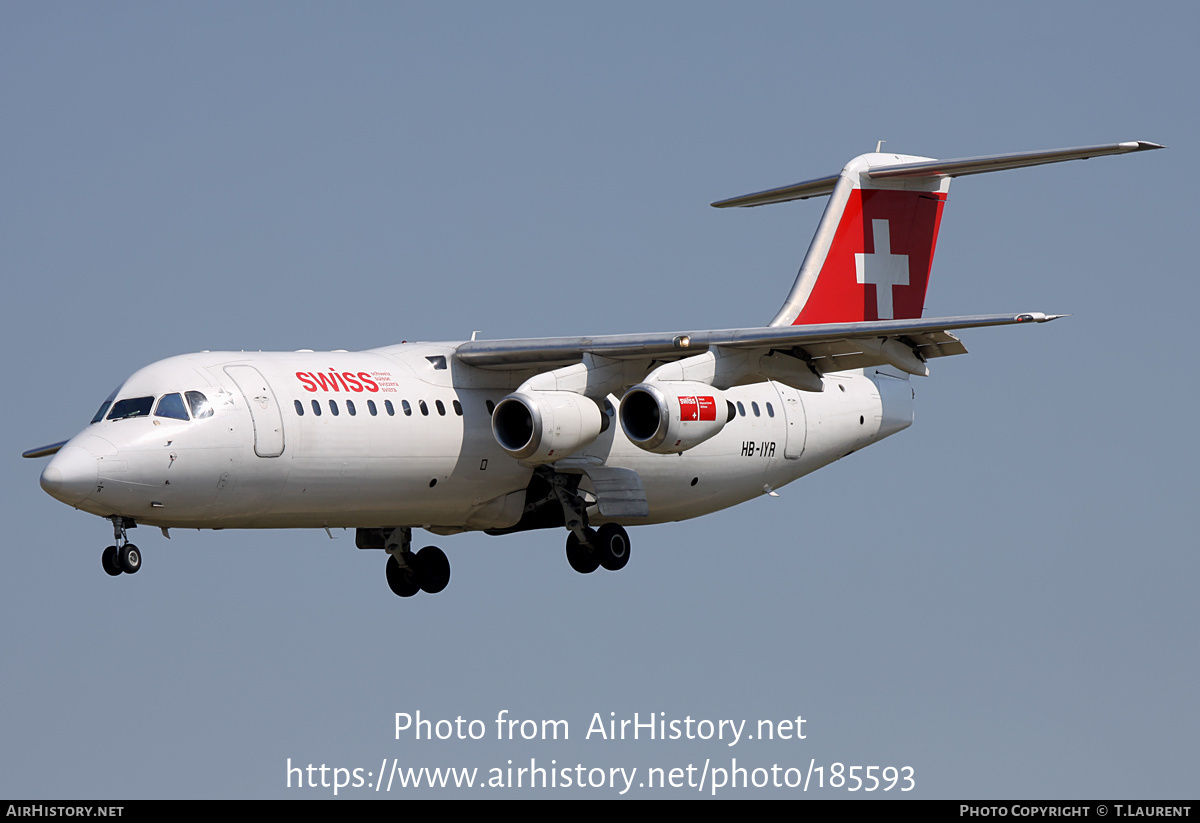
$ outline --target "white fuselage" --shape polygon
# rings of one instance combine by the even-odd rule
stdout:
[[[173,357],[139,370],[116,392],[115,401],[197,391],[209,399],[211,415],[181,419],[151,414],[94,422],[65,445],[43,473],[43,484],[53,495],[82,510],[106,517],[120,515],[145,525],[194,528],[421,527],[441,532],[512,527],[520,518],[533,468],[512,458],[497,443],[491,431],[491,408],[534,372],[487,370],[465,366],[454,359],[455,344],[403,344],[366,352],[204,353]],[[770,381],[735,387],[724,394],[739,410],[717,436],[681,454],[654,455],[629,442],[612,412],[619,401],[610,396],[608,426],[592,444],[552,465],[557,471],[578,472],[590,464],[632,469],[641,476],[650,516],[613,519],[626,525],[682,520],[726,508],[781,486],[911,424],[913,394],[908,380],[889,368],[827,374],[823,393],[803,392]],[[594,523],[606,520],[592,509]]]

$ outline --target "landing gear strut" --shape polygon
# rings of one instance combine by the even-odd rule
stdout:
[[[569,531],[566,544],[567,561],[575,571],[585,574],[591,573],[601,566],[610,571],[620,570],[629,562],[630,542],[626,530],[619,525],[611,523],[605,524],[598,531],[588,526],[587,503],[578,490],[578,479],[573,482],[566,475],[556,474],[549,478],[552,491],[562,508],[564,523]]]
[[[450,564],[443,551],[435,546],[428,546],[415,553],[411,552],[411,528],[405,527],[392,530],[385,543],[385,549],[390,555],[386,565],[387,582],[393,593],[401,597],[410,597],[421,591],[431,594],[441,592],[448,584],[450,577]]]
[[[140,551],[137,546],[128,541],[126,530],[137,526],[133,520],[119,516],[114,516],[110,518],[113,525],[115,544],[106,548],[102,554],[102,565],[106,573],[112,576],[117,576],[123,573],[134,574],[141,568],[142,562]]]

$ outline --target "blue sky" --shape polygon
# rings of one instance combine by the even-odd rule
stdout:
[[[0,8],[5,318],[4,511],[11,559],[0,579],[0,795],[65,798],[328,796],[286,787],[286,762],[375,769],[387,757],[414,766],[492,767],[528,762],[645,769],[693,764],[913,766],[920,797],[1194,797],[1196,686],[1195,382],[1189,378],[1195,278],[1196,9],[1183,3],[1113,4],[836,4],[57,4],[15,3]],[[578,576],[565,563],[560,532],[417,539],[444,547],[455,571],[446,593],[401,602],[386,589],[381,554],[355,550],[350,532],[136,533],[146,566],[136,577],[106,578],[99,565],[110,527],[45,496],[22,450],[73,435],[118,381],[148,362],[200,349],[359,349],[413,340],[722,328],[767,323],[788,290],[823,203],[716,211],[711,200],[831,173],[881,139],[893,150],[942,158],[1143,138],[1171,150],[962,179],[950,191],[927,303],[927,315],[1036,310],[1073,314],[1050,325],[963,333],[971,355],[938,361],[917,385],[916,424],[909,430],[757,501],[694,521],[632,530],[633,560],[621,574]],[[720,719],[806,718],[804,741],[603,741],[583,738],[594,713]],[[396,741],[393,715],[420,710],[423,717],[568,719],[570,741]],[[535,797],[614,796],[615,791],[539,790]],[[692,797],[694,789],[632,790],[635,796]]]

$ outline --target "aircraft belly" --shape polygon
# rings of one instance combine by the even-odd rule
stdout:
[[[462,523],[478,504],[512,490],[523,490],[528,481],[528,471],[504,472],[498,466],[483,478],[455,471],[457,456],[436,458],[294,458],[285,489],[267,513],[256,519],[255,526],[282,524],[299,527],[341,526],[366,527]]]

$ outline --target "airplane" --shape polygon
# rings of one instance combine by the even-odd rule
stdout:
[[[541,528],[566,528],[566,559],[577,573],[623,569],[630,557],[629,526],[691,519],[764,495],[909,426],[913,419],[912,376],[928,376],[928,360],[967,353],[955,330],[1047,322],[1062,316],[1037,312],[932,318],[922,316],[940,221],[952,177],[1163,148],[1156,143],[1134,142],[943,160],[876,151],[853,158],[837,174],[711,203],[716,207],[753,207],[827,195],[829,200],[788,296],[767,326],[663,333],[401,344],[360,352],[202,352],[163,359],[135,372],[106,398],[87,427],[68,440],[24,452],[24,458],[52,456],[39,481],[51,497],[111,521],[115,542],[102,551],[102,567],[111,576],[138,572],[143,557],[126,532],[140,525],[171,529],[354,528],[357,548],[385,551],[388,586],[400,597],[443,591],[450,579],[450,561],[436,545],[412,550],[413,528],[443,536],[473,530],[497,536]]]

